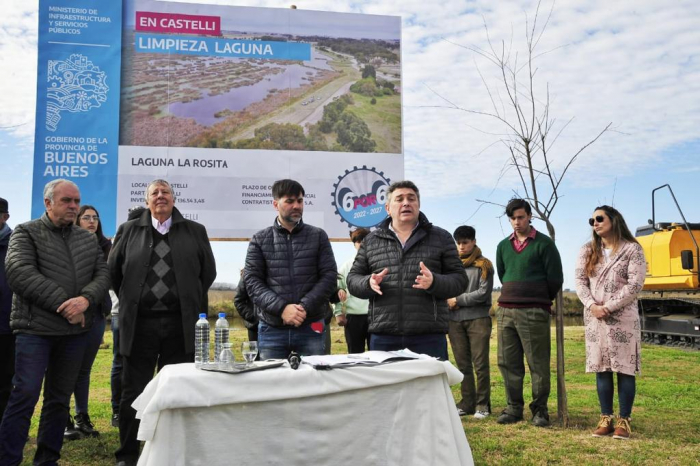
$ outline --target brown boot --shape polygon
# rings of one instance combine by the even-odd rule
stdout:
[[[605,437],[611,435],[615,430],[613,426],[614,417],[611,415],[601,415],[601,418],[596,428],[591,435],[594,437]]]
[[[618,417],[614,432],[613,438],[623,440],[629,440],[631,432],[631,428],[630,421],[631,423],[631,418]]]

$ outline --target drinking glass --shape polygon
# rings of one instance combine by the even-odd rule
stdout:
[[[246,367],[252,366],[255,359],[258,353],[258,345],[256,341],[244,341],[242,344],[242,353],[246,363]]]
[[[227,369],[233,367],[235,362],[235,358],[233,353],[231,349],[232,343],[223,343],[223,348],[219,356],[219,369]]]

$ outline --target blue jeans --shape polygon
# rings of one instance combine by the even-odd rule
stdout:
[[[121,355],[119,352],[119,323],[118,314],[113,314],[111,321],[111,328],[113,339],[113,358],[111,372],[111,402],[113,413],[118,413],[121,398],[122,388],[121,377],[123,364]]]
[[[88,414],[88,404],[91,370],[95,360],[98,351],[103,339],[105,328],[105,319],[101,312],[97,312],[94,318],[93,325],[87,333],[87,340],[81,368],[76,382],[74,391],[75,401],[75,408],[76,414]]]
[[[14,374],[14,360],[15,336],[12,334],[0,334],[0,362],[0,423],[2,420],[3,414],[7,405],[12,388],[12,381]]]
[[[636,380],[635,376],[617,373],[618,396],[620,417],[630,418],[636,392]],[[613,399],[614,395],[613,376],[613,372],[600,372],[596,374],[597,389],[601,410],[601,414],[608,415],[613,415]]]
[[[40,336],[21,333],[16,335],[14,386],[0,428],[0,466],[20,464],[23,457],[23,449],[27,440],[32,415],[39,398],[43,380],[44,382],[44,394],[37,438],[37,448],[33,464],[55,464],[60,457],[64,431],[69,415],[69,403],[82,362],[86,344],[86,333],[67,336]]]
[[[429,334],[411,335],[403,336],[399,335],[377,334],[371,334],[370,339],[370,350],[383,351],[393,351],[406,348],[414,352],[436,357],[442,360],[448,360],[447,343],[445,334]]]
[[[261,321],[258,328],[258,341],[259,355],[261,360],[274,359],[286,359],[293,350],[302,356],[319,355],[324,354],[324,332],[316,333],[308,323],[296,328],[290,328],[286,327],[280,328],[273,327]],[[320,319],[319,323],[325,327],[324,321]]]

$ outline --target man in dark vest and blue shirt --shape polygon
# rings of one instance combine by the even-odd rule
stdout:
[[[286,359],[293,350],[302,355],[319,355],[324,353],[324,340],[325,318],[329,311],[329,297],[336,290],[337,268],[332,249],[327,235],[322,229],[306,224],[302,220],[305,191],[301,184],[294,180],[285,179],[276,181],[272,186],[273,206],[278,213],[273,225],[256,233],[250,241],[246,258],[244,279],[247,292],[254,304],[259,321],[258,334],[259,355],[261,359],[279,358]]]
[[[23,449],[27,441],[32,414],[39,398],[43,381],[44,393],[38,432],[34,464],[57,464],[64,439],[63,433],[69,417],[69,404],[82,362],[86,344],[86,338],[96,307],[100,305],[110,286],[109,274],[103,253],[94,234],[74,224],[81,204],[79,188],[71,181],[58,179],[46,184],[43,195],[46,211],[42,217],[17,226],[11,236],[5,264],[7,279],[13,294],[13,300],[10,324],[15,336],[15,373],[12,391],[0,427],[0,465],[19,465],[23,458]]]
[[[551,346],[550,315],[552,302],[563,283],[562,265],[559,253],[553,241],[547,236],[535,230],[531,223],[531,205],[523,199],[512,199],[505,208],[514,232],[497,245],[497,272],[502,285],[496,312],[498,331],[498,365],[503,377],[508,405],[496,421],[501,424],[515,423],[523,419],[523,381],[525,373],[523,355],[527,359],[532,381],[532,401],[529,406],[532,413],[532,425],[543,427],[550,425],[547,404],[550,391],[550,360]]]
[[[123,357],[122,394],[119,413],[120,447],[115,454],[118,465],[135,465],[139,457],[138,424],[132,404],[152,378],[156,367],[160,370],[166,365],[194,361],[194,331],[199,312],[206,313],[208,308],[207,293],[216,276],[215,261],[206,229],[203,225],[184,218],[174,206],[175,198],[170,184],[164,180],[154,180],[147,187],[146,203],[148,208],[137,218],[126,222],[119,227],[108,262],[114,288],[119,296],[120,351]]]
[[[347,278],[348,291],[360,299],[370,299],[369,320],[370,350],[392,351],[406,348],[418,353],[424,353],[447,361],[448,357],[446,334],[448,330],[449,316],[447,299],[459,295],[466,290],[467,280],[452,237],[447,231],[431,224],[420,210],[420,196],[418,188],[412,181],[394,182],[388,189],[385,208],[389,216],[372,232],[362,242]]]

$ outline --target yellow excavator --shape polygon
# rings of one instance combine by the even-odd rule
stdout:
[[[652,218],[647,225],[637,229],[635,236],[643,248],[647,263],[646,280],[638,299],[643,341],[648,343],[696,349],[700,350],[700,275],[699,271],[700,241],[700,223],[688,223],[670,186],[667,184],[652,190]],[[667,187],[683,222],[656,222],[655,201],[656,192]]]

